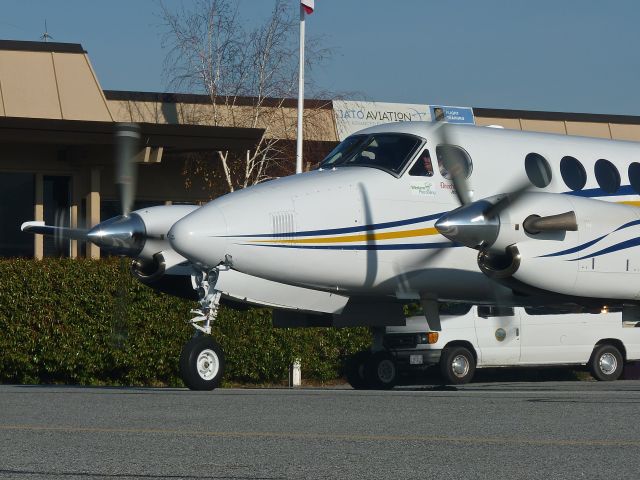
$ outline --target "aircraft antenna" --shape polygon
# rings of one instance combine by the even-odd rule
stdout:
[[[46,18],[44,22],[45,24],[45,29],[44,33],[40,36],[40,40],[47,42],[54,39],[48,32],[47,23]]]

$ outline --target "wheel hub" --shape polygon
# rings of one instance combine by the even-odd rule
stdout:
[[[395,376],[395,367],[392,361],[388,360],[384,360],[378,364],[378,378],[384,383],[388,383],[392,382]]]
[[[469,363],[466,357],[462,355],[457,355],[452,361],[451,365],[453,373],[456,377],[461,378],[465,377],[468,373],[470,368]]]
[[[603,374],[609,375],[616,371],[617,367],[617,360],[615,356],[611,353],[606,352],[600,358],[599,363],[599,367]]]
[[[219,360],[216,353],[212,349],[207,349],[200,352],[197,361],[197,370],[200,377],[205,380],[209,381],[216,377],[218,373],[220,366]]]

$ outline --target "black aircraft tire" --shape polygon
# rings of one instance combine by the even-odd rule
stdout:
[[[392,355],[385,351],[380,351],[371,355],[365,364],[364,373],[365,379],[369,387],[373,389],[385,390],[392,389],[396,384],[398,380],[398,369],[395,361]]]
[[[446,384],[464,384],[470,382],[474,375],[476,366],[474,356],[467,348],[460,346],[444,347],[440,361],[440,369],[443,379]]]
[[[611,381],[619,379],[623,370],[623,358],[618,349],[614,346],[609,344],[596,346],[589,363],[590,371],[593,377],[600,381]]]
[[[223,352],[220,346],[208,335],[197,335],[190,339],[185,345],[181,353],[179,363],[181,377],[186,386],[192,390],[206,391],[215,389],[219,386],[223,376],[225,367],[225,361]]]
[[[358,390],[367,389],[368,387],[364,374],[365,365],[371,354],[369,350],[364,350],[354,354],[348,358],[345,367],[345,375],[348,382],[354,389]]]

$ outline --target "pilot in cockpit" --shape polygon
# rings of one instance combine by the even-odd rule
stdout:
[[[410,176],[424,176],[429,177],[433,176],[433,167],[431,158],[428,150],[426,148],[420,155],[418,159],[410,170],[409,173]]]

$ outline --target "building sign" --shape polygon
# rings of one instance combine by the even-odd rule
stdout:
[[[430,106],[431,118],[435,121],[446,121],[447,123],[462,124],[474,124],[474,117],[472,108],[466,107],[442,106]]]
[[[352,101],[333,101],[333,107],[336,120],[336,125],[338,136],[341,141],[350,135],[362,129],[376,125],[393,122],[404,121],[431,121],[431,114],[428,105],[389,103]]]
[[[445,121],[449,123],[468,124],[474,124],[474,117],[472,108],[464,107],[440,106],[434,106],[419,104],[408,104],[358,101],[333,101],[333,106],[338,137],[341,141],[350,135],[365,128],[381,124],[402,121]]]

